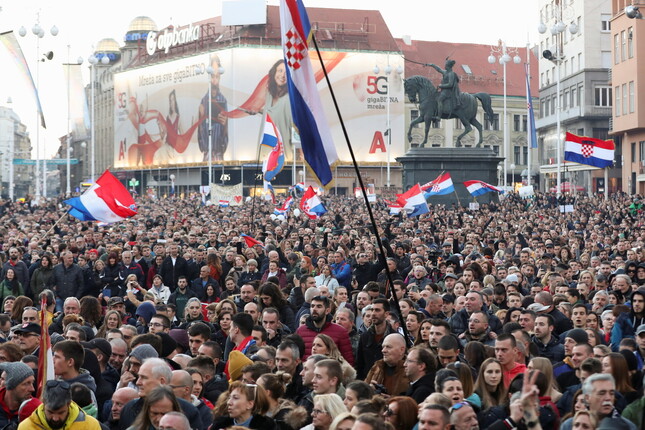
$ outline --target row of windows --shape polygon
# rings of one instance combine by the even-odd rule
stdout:
[[[642,163],[645,162],[645,141],[641,141],[638,143],[639,147],[639,151],[640,157],[639,157],[638,161]],[[636,155],[636,142],[632,142],[631,145],[631,162],[636,162],[637,160]]]
[[[527,125],[528,115],[513,114],[513,127],[512,131],[517,132],[523,132],[527,131]],[[500,131],[500,114],[494,114],[492,125],[488,122],[489,116],[484,112],[484,130],[491,131]],[[454,120],[454,128],[459,130],[463,129],[463,124],[458,120]],[[418,110],[414,109],[411,112],[411,120],[415,119],[419,116]],[[440,121],[434,121],[432,127],[433,128],[440,128]],[[417,127],[421,127],[423,125],[418,123]]]
[[[633,28],[629,27],[628,29],[614,35],[614,64],[618,64],[623,61],[633,58],[634,54],[633,33]]]
[[[562,106],[562,110],[582,106],[584,103],[583,96],[584,98],[583,84],[578,84],[564,89],[561,91],[560,98],[560,106]],[[555,93],[549,97],[540,98],[540,118],[544,118],[555,114],[557,106],[558,106]],[[610,101],[611,103],[611,96]]]
[[[563,60],[560,65],[560,75],[561,79],[577,72],[580,70],[584,69],[584,62],[582,53],[579,53]],[[540,83],[541,87],[549,85],[557,80],[555,65],[546,71],[540,73]],[[606,54],[609,55],[607,58],[611,58],[610,57],[610,51]],[[611,66],[608,63],[606,67]]]
[[[615,114],[617,117],[622,115],[626,115],[634,112],[635,108],[635,85],[634,81],[630,81],[628,84],[624,84],[615,87]]]

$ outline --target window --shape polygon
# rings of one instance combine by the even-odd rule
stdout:
[[[562,107],[564,110],[568,109],[569,95],[569,91],[565,89],[564,94],[562,101]]]
[[[634,107],[635,103],[634,98],[634,87],[635,85],[634,81],[630,81],[629,84],[629,113],[634,113]]]
[[[499,114],[494,114],[492,123],[492,127],[489,121],[489,117],[487,113],[484,116],[485,126],[485,130],[489,130],[490,131],[495,130],[495,131],[499,130]]]
[[[609,32],[611,30],[610,23],[611,15],[609,14],[601,14],[601,31],[605,32]]]
[[[637,143],[633,142],[631,144],[631,162],[636,162],[636,144]]]
[[[623,115],[627,114],[628,112],[628,101],[627,88],[627,84],[622,84],[622,104],[623,102],[622,109]]]
[[[575,86],[571,88],[570,95],[570,106],[573,107],[577,106],[577,90]]]
[[[582,106],[585,104],[584,93],[584,84],[579,84],[578,87],[576,103],[576,106]]]
[[[623,31],[621,31],[621,50],[620,59],[621,61],[625,61],[626,57],[626,33],[623,29]]]
[[[546,98],[540,101],[540,117],[543,118],[547,117],[549,113],[549,100],[550,99]]]
[[[612,95],[611,92],[611,88],[607,86],[597,86],[594,90],[594,105],[596,106],[607,107],[611,106]]]
[[[628,33],[628,37],[627,35],[628,41],[628,58],[633,58],[634,53],[633,50],[633,27],[629,27],[627,31]]]
[[[513,147],[514,155],[514,163],[516,166],[516,167],[522,164],[521,159],[521,149],[519,146],[515,146]]]
[[[521,115],[513,115],[513,131],[518,132],[523,131],[521,128]]]
[[[615,115],[620,117],[621,113],[621,106],[620,91],[620,87],[616,85],[615,90]]]
[[[523,158],[524,162],[521,164],[525,164],[528,165],[528,148],[527,146],[523,146]]]
[[[526,115],[522,115],[522,130],[524,131],[528,130],[527,126],[528,116]]]
[[[551,112],[550,112],[552,115],[556,113],[555,112],[557,105],[556,99],[556,95],[553,95],[551,98]]]
[[[498,156],[500,155],[500,146],[498,145],[493,145],[492,148],[493,150],[495,155]]]
[[[645,160],[645,141],[640,141],[639,144],[640,160],[642,164]]]

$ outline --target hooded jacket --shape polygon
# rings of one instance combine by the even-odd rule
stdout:
[[[100,430],[101,427],[98,421],[84,412],[72,401],[69,406],[69,413],[64,425],[60,430]],[[21,430],[53,430],[47,423],[44,410],[44,405],[40,405],[29,417],[19,425],[18,429]]]
[[[564,347],[555,336],[551,335],[549,342],[547,344],[543,344],[536,336],[532,336],[531,340],[533,344],[535,344],[539,352],[539,356],[547,358],[553,363],[561,362],[564,358]]]

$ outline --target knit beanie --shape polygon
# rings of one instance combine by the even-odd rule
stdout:
[[[588,343],[589,341],[588,335],[586,331],[582,329],[572,329],[566,333],[565,338],[569,338],[573,339],[576,343],[576,344],[583,343]]]
[[[34,376],[34,372],[27,364],[20,362],[6,362],[1,365],[0,369],[6,371],[5,384],[7,390],[13,390],[30,376]]]
[[[146,324],[149,324],[152,317],[156,314],[156,310],[154,304],[150,302],[145,301],[139,305],[136,311],[136,316],[140,316],[144,319]]]
[[[172,354],[177,348],[177,343],[169,334],[164,332],[156,333],[156,335],[160,337],[162,341],[162,348],[161,357],[165,358]]]
[[[186,330],[182,329],[170,329],[169,335],[176,341],[177,345],[183,347],[184,351],[188,350],[189,346],[189,338]]]
[[[230,377],[229,383],[233,382],[239,379],[242,375],[242,368],[250,364],[253,364],[253,361],[251,360],[240,351],[231,351],[228,358],[228,369]]]
[[[159,357],[158,353],[155,348],[148,344],[142,344],[134,348],[130,354],[130,356],[135,358],[141,362],[148,358],[157,358]]]

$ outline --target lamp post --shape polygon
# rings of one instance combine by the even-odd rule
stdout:
[[[384,70],[386,77],[386,129],[384,134],[387,138],[387,157],[386,180],[386,185],[388,190],[391,185],[391,146],[392,140],[391,135],[392,135],[391,131],[390,98],[390,74],[395,70],[398,75],[401,76],[403,72],[403,68],[399,65],[394,69],[390,64],[388,54],[387,64]],[[372,71],[377,75],[380,73],[380,69],[377,64]]]
[[[519,64],[521,61],[516,49],[508,49],[505,42],[500,39],[497,46],[491,46],[491,53],[488,58],[488,63],[493,64],[497,61],[503,68],[503,128],[504,163],[503,165],[503,187],[506,188],[507,184],[507,165],[509,154],[509,134],[507,108],[507,81],[506,64],[512,60],[515,64]],[[515,54],[512,58],[509,52]],[[495,119],[492,117],[491,121]]]
[[[512,181],[511,185],[514,191],[515,187],[515,177],[514,177],[516,165],[513,163],[509,166],[512,172]]]
[[[88,58],[88,62],[90,66],[90,103],[91,105],[90,112],[90,178],[92,183],[94,183],[96,179],[95,172],[95,117],[95,97],[96,75],[96,66],[99,62],[104,65],[108,65],[111,61],[107,55],[103,55],[99,58],[96,53],[92,53]]]
[[[563,52],[564,42],[564,32],[568,27],[570,34],[576,34],[578,31],[578,25],[572,20],[568,25],[564,23],[564,19],[571,20],[571,10],[567,8],[561,2],[553,7],[553,12],[552,16],[553,24],[550,28],[550,32],[555,38],[555,45],[552,50],[548,49],[543,51],[542,56],[555,64],[556,94],[556,140],[557,162],[556,192],[559,197],[561,192],[562,147],[561,124],[560,116],[561,102],[560,94],[561,90],[561,75],[560,70],[564,56]],[[538,32],[544,34],[547,30],[547,26],[541,16],[541,21],[538,27]]]
[[[9,197],[10,201],[14,201],[14,164],[13,164],[15,153],[15,133],[10,133],[9,156]],[[12,101],[11,97],[7,97],[7,105],[11,105]]]
[[[45,31],[40,25],[40,13],[37,13],[37,17],[36,22],[31,29],[32,34],[36,36],[36,90],[38,93],[39,87],[39,62],[53,59],[53,52],[51,51],[45,54],[41,60],[40,55],[40,39],[46,35]],[[41,195],[40,184],[40,129],[41,125],[40,120],[40,113],[37,108],[36,117],[36,170],[35,174],[36,178],[35,193],[36,200],[38,200]],[[54,37],[58,35],[59,31],[56,25],[53,25],[49,32]],[[27,31],[25,27],[21,26],[18,33],[21,37],[26,37]],[[46,165],[43,158],[43,179],[46,176]],[[46,197],[46,181],[43,180],[43,196]],[[45,151],[43,147],[43,156]]]

